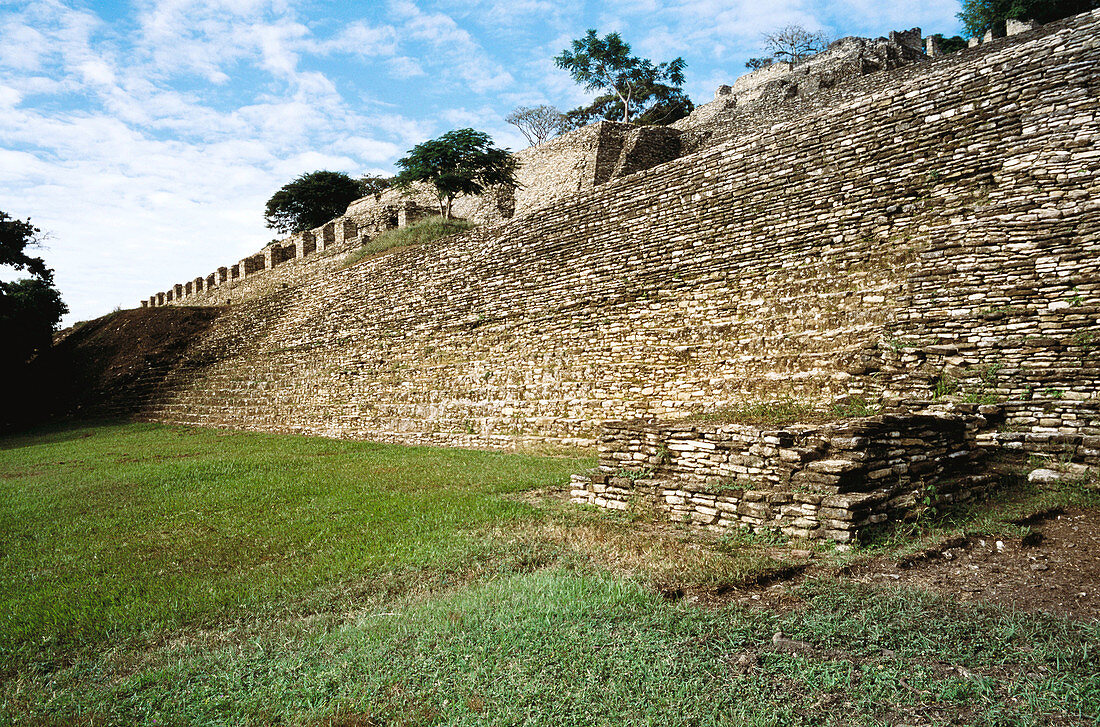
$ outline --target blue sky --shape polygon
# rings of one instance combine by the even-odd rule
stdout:
[[[681,55],[687,62],[685,90],[698,105],[712,99],[715,88],[741,75],[746,58],[760,54],[761,33],[794,23],[835,36],[877,36],[914,26],[950,35],[959,32],[957,0],[889,4],[871,0],[608,0],[602,3],[537,0],[382,0],[360,3],[296,2],[281,0],[139,0],[135,2],[69,2],[61,0],[0,0],[0,209],[22,220],[28,217],[48,235],[41,253],[56,271],[56,281],[72,311],[65,322],[92,318],[233,262],[274,237],[263,225],[263,204],[273,192],[299,174],[319,169],[386,174],[409,147],[451,129],[470,126],[489,132],[500,146],[523,148],[523,138],[502,120],[515,106],[547,103],[566,110],[585,102],[585,95],[551,59],[588,28],[620,32],[637,54],[659,62]]]

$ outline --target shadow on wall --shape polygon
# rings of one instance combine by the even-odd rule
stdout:
[[[190,375],[201,373],[202,365],[183,355],[186,348],[201,337],[224,309],[212,307],[196,308],[166,307],[120,311],[81,325],[33,362],[28,373],[28,382],[8,399],[12,406],[9,427],[28,426],[58,417],[95,418],[135,416],[148,409],[165,390],[164,384],[186,367]]]

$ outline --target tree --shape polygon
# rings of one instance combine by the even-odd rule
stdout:
[[[414,182],[426,182],[435,188],[442,217],[450,219],[454,199],[460,195],[481,194],[486,188],[496,186],[514,189],[518,186],[515,176],[517,162],[507,149],[494,148],[490,135],[468,128],[448,132],[437,139],[426,141],[409,150],[406,156],[396,163],[401,170],[395,179],[395,184],[406,188]]]
[[[554,58],[556,66],[570,72],[573,79],[589,91],[606,91],[588,106],[575,109],[567,114],[568,124],[574,128],[596,118],[619,119],[627,124],[635,118],[639,124],[667,124],[684,117],[694,109],[693,103],[682,93],[684,61],[680,56],[671,61],[655,65],[649,60],[630,55],[630,46],[614,31],[601,39],[595,30],[589,29],[584,38],[572,40],[572,50],[565,50]]]
[[[540,105],[535,107],[520,106],[515,109],[505,118],[506,122],[517,127],[525,137],[531,145],[538,146],[544,141],[560,132],[564,128],[565,117],[557,108],[547,105]]]
[[[360,191],[360,196],[377,196],[393,185],[394,181],[394,177],[386,177],[374,175],[365,175],[358,180]]]
[[[327,171],[317,171],[301,175],[277,191],[267,202],[265,210],[265,219],[268,227],[284,234],[293,234],[318,227],[343,214],[351,202],[363,196],[360,182],[343,173]]]
[[[946,37],[941,34],[934,34],[932,37],[936,38],[941,53],[945,55],[953,53],[968,47],[968,43],[966,39],[958,35],[950,37]]]
[[[1027,20],[1034,20],[1040,23],[1045,23],[1099,8],[1100,0],[962,0],[962,11],[956,16],[962,21],[965,32],[972,37],[982,35],[988,30],[1008,19]]]
[[[29,272],[32,277],[9,282],[0,282],[0,356],[0,374],[11,384],[14,375],[38,353],[51,345],[52,335],[64,314],[68,312],[59,292],[53,285],[53,271],[46,266],[42,258],[29,256],[26,249],[38,244],[40,231],[28,221],[17,220],[0,210],[0,265]]]
[[[0,210],[0,265],[8,266],[18,270],[26,270],[32,275],[47,282],[52,282],[52,273],[41,258],[31,257],[26,253],[26,249],[37,244],[40,230],[32,225],[29,219],[25,221],[16,219]]]
[[[69,310],[61,298],[60,292],[48,281],[40,278],[25,278],[10,282],[0,282],[0,339],[5,343],[0,368],[5,374],[24,365],[40,352],[50,347],[53,335],[62,317]]]
[[[792,66],[800,61],[825,49],[828,44],[828,38],[823,33],[810,31],[801,26],[795,25],[790,25],[764,35],[765,46],[774,60],[787,62]]]
[[[752,57],[746,62],[745,67],[752,70],[756,70],[770,66],[774,63],[774,58],[770,57]]]

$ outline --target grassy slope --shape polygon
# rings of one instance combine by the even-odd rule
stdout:
[[[786,565],[764,555],[765,545],[742,537],[713,542],[612,514],[567,508],[537,510],[502,495],[554,482],[587,462],[137,425],[69,430],[0,444],[5,644],[0,723],[304,725],[562,724],[777,725],[864,724],[1093,724],[1100,709],[1100,626],[960,604],[911,591],[819,580],[803,586],[796,608],[702,607],[662,596],[686,586],[729,587]],[[778,653],[769,647],[775,630],[813,645],[809,653]],[[76,627],[80,640],[57,641],[59,627]]]
[[[429,448],[415,449],[332,440],[141,425],[121,425],[67,430],[28,439],[6,439],[0,452],[0,654],[34,643],[93,640],[105,634],[200,620],[231,609],[267,609],[274,602],[382,569],[454,557],[460,530],[532,515],[533,508],[501,498],[501,494],[561,482],[585,463],[576,460]]]

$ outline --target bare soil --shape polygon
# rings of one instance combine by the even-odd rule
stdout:
[[[976,536],[948,541],[912,557],[901,559],[877,559],[853,570],[851,576],[861,581],[890,581],[940,592],[965,601],[983,601],[1031,612],[1041,612],[1088,621],[1100,620],[1100,509],[1058,510],[1034,516],[1023,523],[1030,526],[1032,533],[1022,538],[999,538]]]

